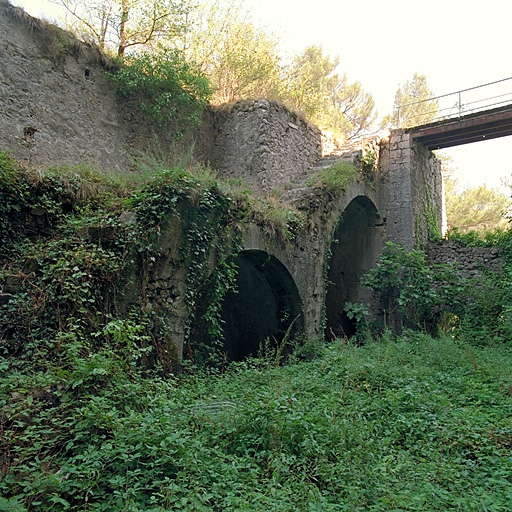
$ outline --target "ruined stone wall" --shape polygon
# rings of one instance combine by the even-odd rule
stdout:
[[[81,43],[70,34],[54,26],[26,15],[21,9],[10,6],[5,0],[0,0],[0,151],[11,151],[16,158],[40,166],[86,163],[104,171],[125,171],[131,168],[130,153],[150,149],[160,153],[171,152],[176,149],[172,127],[158,128],[152,121],[141,114],[137,105],[120,103],[113,86],[106,73],[110,65],[95,47]],[[212,135],[206,122],[206,129],[199,139],[198,155],[211,153]],[[190,139],[182,143],[190,145]]]
[[[172,138],[176,130],[173,126],[158,127],[140,111],[137,104],[121,102],[107,73],[114,66],[95,47],[78,41],[73,35],[43,21],[30,17],[4,0],[0,1],[0,151],[10,151],[18,159],[38,166],[88,164],[103,171],[128,171],[132,166],[132,155],[144,151],[170,157],[195,144],[195,156],[219,170],[220,177],[242,179],[254,190],[268,190],[282,185],[313,165],[322,155],[321,132],[278,103],[264,100],[240,102],[205,112],[202,127],[179,144]]]
[[[441,243],[429,243],[426,247],[426,255],[428,264],[437,264],[456,263],[460,268],[460,275],[464,278],[478,278],[482,273],[482,269],[498,272],[499,273],[503,271],[504,259],[500,253],[499,249],[492,247],[467,247],[455,242],[449,241],[445,241]]]
[[[242,179],[255,190],[269,190],[275,188],[281,188],[315,163],[322,156],[322,139],[320,130],[311,125],[279,103],[265,100],[240,101],[229,107],[220,108],[216,113],[216,133],[215,145],[211,164],[218,171],[221,178],[228,179],[233,178]]]

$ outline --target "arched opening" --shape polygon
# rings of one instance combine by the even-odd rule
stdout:
[[[278,259],[263,251],[250,250],[239,253],[234,259],[238,269],[236,284],[237,293],[227,293],[222,306],[222,318],[224,322],[224,349],[229,359],[239,361],[257,353],[261,343],[267,339],[276,346],[282,342],[288,330],[296,333],[303,329],[303,317],[300,297],[295,282],[286,268]]]
[[[355,333],[355,324],[353,320],[349,319],[344,309],[347,302],[366,302],[369,298],[369,292],[360,286],[360,278],[364,273],[375,265],[381,253],[383,242],[379,232],[382,222],[375,206],[371,200],[364,196],[359,196],[352,200],[343,213],[342,220],[334,235],[334,242],[330,245],[331,255],[327,277],[328,283],[326,298],[326,330],[325,334],[327,338],[350,336]]]

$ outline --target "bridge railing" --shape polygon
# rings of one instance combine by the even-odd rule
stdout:
[[[396,110],[397,127],[407,127],[418,126],[438,121],[458,118],[473,113],[492,109],[512,103],[512,77],[504,79],[423,100],[399,105]]]

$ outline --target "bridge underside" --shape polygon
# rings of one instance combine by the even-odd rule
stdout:
[[[441,121],[427,125],[415,127],[405,131],[411,134],[413,140],[418,142],[430,150],[442,149],[446,148],[490,139],[512,135],[512,104],[507,106],[472,114],[455,119]]]

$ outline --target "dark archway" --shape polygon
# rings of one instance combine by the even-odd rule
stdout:
[[[251,355],[256,355],[261,343],[268,338],[272,344],[280,344],[291,325],[294,333],[302,330],[304,323],[300,296],[294,280],[284,265],[275,257],[263,251],[249,250],[240,253],[233,260],[238,267],[237,282],[237,293],[227,293],[222,308],[222,317],[224,321],[224,349],[229,359],[239,361]]]
[[[363,290],[360,284],[361,276],[376,264],[381,252],[383,243],[379,228],[382,224],[376,208],[372,201],[364,196],[359,196],[350,202],[343,214],[342,219],[334,235],[334,242],[330,245],[331,254],[327,276],[328,282],[326,298],[326,337],[330,338],[348,336],[355,334],[355,324],[344,311],[345,303],[350,302],[355,303],[368,299],[368,293]]]

